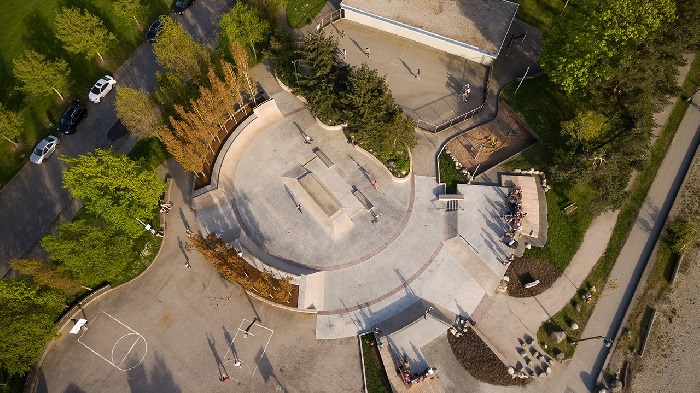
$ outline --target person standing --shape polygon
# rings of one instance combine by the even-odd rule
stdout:
[[[346,59],[347,55],[347,51],[346,49],[342,49],[342,55],[344,60]]]
[[[418,68],[416,74],[416,79],[420,79],[421,72],[420,68]]]
[[[368,59],[369,57],[370,59],[370,50],[367,46],[365,49],[365,53]]]
[[[427,319],[429,313],[430,314],[433,309],[433,308],[434,307],[430,306],[426,308],[424,315],[424,319],[428,320]]]

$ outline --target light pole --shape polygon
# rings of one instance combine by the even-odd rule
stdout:
[[[584,338],[576,340],[571,341],[572,344],[576,344],[579,342],[594,339],[603,339],[603,344],[606,348],[610,348],[612,346],[613,340],[609,338],[602,336],[594,336],[592,337]]]

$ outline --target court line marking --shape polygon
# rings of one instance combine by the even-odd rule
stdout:
[[[259,365],[259,363],[264,355],[266,351],[267,346],[268,346],[272,336],[274,334],[274,330],[271,329],[259,324],[256,322],[250,326],[254,325],[267,330],[270,332],[270,336],[264,346],[261,355],[255,363],[255,365]],[[243,318],[240,325],[231,341],[228,345],[229,347],[226,354],[223,358],[227,358],[229,352],[231,352],[231,347],[235,342],[239,331],[245,332],[245,329],[241,329],[245,322],[250,322],[250,320]],[[256,368],[253,368],[251,375],[255,375]],[[241,362],[241,366],[243,365],[243,361],[236,356],[236,359]],[[251,336],[253,334],[247,333]]]
[[[108,313],[101,310],[100,312],[106,315],[127,329],[132,332],[124,335],[115,342],[112,349],[112,359],[111,361],[81,341],[82,337],[87,333],[87,329],[81,334],[77,341],[87,349],[117,369],[123,371],[128,371],[140,365],[147,354],[148,346],[146,339],[139,333]],[[128,369],[124,369],[120,367],[123,362],[140,339],[143,339],[146,348],[143,356],[138,363]],[[138,336],[136,340],[132,345],[118,366],[114,362],[114,350],[119,341],[125,337],[134,334]],[[90,327],[100,314],[97,314],[90,322]]]

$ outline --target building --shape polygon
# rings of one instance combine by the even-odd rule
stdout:
[[[342,0],[341,7],[346,19],[391,33],[482,64],[489,65],[497,58],[503,46],[519,4],[504,0]]]

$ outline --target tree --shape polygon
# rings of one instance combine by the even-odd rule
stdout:
[[[594,140],[606,132],[606,126],[607,120],[604,115],[591,111],[586,111],[582,112],[578,112],[573,120],[563,121],[561,124],[563,133],[572,137],[579,143],[583,143],[585,144]]]
[[[346,130],[353,134],[355,141],[361,146],[385,162],[393,157],[406,155],[406,150],[415,146],[415,127],[408,117],[406,117],[395,102],[384,77],[379,76],[376,70],[371,69],[364,63],[361,67],[353,69],[348,83],[349,89],[343,100],[346,109],[345,113],[347,126]]]
[[[232,46],[232,51],[236,65],[236,72],[238,76],[239,83],[238,86],[244,90],[246,90],[251,100],[254,101],[257,93],[256,81],[250,72],[247,53],[241,45],[235,42]]]
[[[103,55],[116,40],[116,37],[104,27],[103,22],[96,16],[86,11],[83,14],[80,9],[72,8],[63,8],[61,13],[56,16],[55,24],[57,37],[63,44],[64,49],[69,52],[75,54],[82,53],[88,61],[96,55],[104,62]]]
[[[115,105],[117,115],[126,128],[141,139],[150,137],[157,136],[157,131],[163,124],[163,120],[161,111],[159,107],[150,97],[145,91],[135,89],[127,87],[117,87]]]
[[[45,94],[54,92],[63,100],[63,96],[60,92],[66,92],[69,87],[69,71],[67,63],[62,60],[52,61],[48,61],[43,55],[31,50],[27,50],[18,58],[13,60],[13,71],[14,75],[22,84],[22,90],[30,94]]]
[[[44,237],[41,242],[42,247],[47,251],[51,259],[59,262],[59,270],[69,272],[77,278],[81,284],[90,287],[114,280],[138,255],[133,249],[133,241],[125,233],[99,222],[82,219],[71,222],[63,222],[58,227],[58,234]],[[140,227],[140,233],[143,233],[143,227]]]
[[[0,136],[18,148],[19,144],[16,140],[21,133],[22,127],[22,120],[19,114],[4,107],[2,103],[0,103]]]
[[[181,24],[177,23],[170,18],[162,18],[163,28],[157,42],[153,44],[153,49],[158,63],[168,71],[179,78],[181,82],[186,82],[198,77],[206,67],[208,60],[209,54],[206,48],[201,44],[193,39],[183,28]]]
[[[115,153],[112,149],[107,150],[99,149],[91,153],[75,157],[62,157],[68,166],[63,176],[64,186],[70,190],[74,196],[80,199],[84,202],[86,210],[115,228],[124,232],[132,237],[136,237],[143,233],[143,227],[136,219],[147,220],[153,217],[161,194],[164,189],[164,183],[155,172],[145,169],[141,164],[134,161],[125,155]]]
[[[11,374],[23,374],[30,370],[44,349],[47,342],[56,336],[54,321],[63,309],[65,299],[61,294],[46,287],[38,285],[25,276],[0,280],[0,336],[0,365]]]
[[[141,4],[140,0],[116,0],[113,4],[115,14],[123,19],[129,19],[133,18],[138,27],[141,28],[141,24],[139,22],[139,17],[145,13],[145,7]]]
[[[75,295],[86,288],[81,285],[73,278],[66,273],[57,271],[56,266],[50,263],[37,259],[18,259],[10,261],[11,267],[24,275],[31,276],[36,283],[47,286],[62,292],[67,295]]]
[[[341,123],[343,117],[341,100],[338,98],[345,94],[346,88],[342,82],[347,76],[347,70],[345,66],[341,65],[338,59],[338,52],[337,39],[318,33],[314,33],[304,38],[301,42],[298,55],[302,61],[299,65],[301,75],[298,75],[296,92],[304,96],[315,116],[325,122],[335,124]]]
[[[258,10],[251,6],[243,2],[236,2],[235,6],[227,13],[222,16],[220,23],[220,30],[222,35],[228,39],[229,43],[240,43],[248,46],[253,52],[255,59],[257,56],[255,45],[267,39],[271,32],[269,23],[260,17]]]
[[[585,0],[568,9],[561,17],[555,19],[551,27],[543,36],[543,52],[539,63],[554,82],[558,84],[568,93],[583,89],[590,83],[609,80],[611,70],[610,59],[634,56],[636,45],[655,38],[663,28],[675,19],[675,6],[673,0],[609,0],[600,2],[592,0]]]

